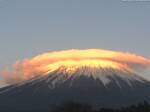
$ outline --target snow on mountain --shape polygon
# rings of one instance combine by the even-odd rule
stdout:
[[[0,111],[4,111],[8,112],[11,110],[18,111],[14,109],[23,110],[28,110],[43,112],[43,110],[49,111],[50,105],[57,104],[67,101],[72,101],[83,102],[88,103],[94,105],[98,105],[106,107],[117,107],[134,104],[145,100],[150,101],[150,82],[141,77],[133,72],[127,69],[117,69],[106,67],[104,68],[102,67],[84,66],[68,68],[63,66],[53,71],[49,71],[43,74],[28,80],[17,83],[13,85],[8,86],[4,88],[0,89],[0,107]]]
[[[39,76],[29,80],[21,82],[22,83],[17,83],[16,86],[20,86],[29,83],[32,85],[33,85],[42,81],[43,82],[47,83],[50,89],[54,89],[56,85],[60,85],[68,81],[70,82],[68,86],[69,87],[73,86],[72,83],[74,80],[79,78],[82,76],[93,79],[93,80],[97,80],[101,82],[104,86],[105,87],[107,88],[108,85],[112,83],[116,83],[119,88],[122,88],[121,81],[124,81],[129,87],[133,87],[133,85],[132,85],[135,81],[141,83],[143,83],[148,82],[148,81],[138,75],[133,72],[129,71],[125,69],[121,70],[117,69],[109,68],[98,67],[84,66],[77,68],[68,68],[63,66],[56,70],[52,72],[51,71]],[[2,90],[1,93],[3,92]]]
[[[47,83],[51,83],[54,88],[55,86],[55,85],[63,83],[68,80],[74,81],[73,80],[80,77],[81,76],[83,76],[94,79],[94,80],[98,80],[106,87],[114,80],[117,85],[121,88],[121,85],[117,77],[123,80],[127,85],[132,87],[132,83],[133,81],[137,81],[141,83],[144,83],[146,80],[143,78],[134,73],[127,70],[121,70],[110,68],[101,68],[103,67],[96,68],[98,67],[82,66],[84,67],[76,68],[75,71],[72,67],[71,69],[73,69],[73,73],[70,69],[70,73],[68,70],[68,68],[63,67],[53,72],[50,72],[48,75],[38,79],[37,81],[45,80]],[[70,86],[73,84],[68,85]]]

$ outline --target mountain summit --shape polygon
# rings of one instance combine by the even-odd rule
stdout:
[[[12,73],[14,77],[8,77],[8,81],[10,82],[14,81],[14,83],[9,86],[0,89],[0,111],[11,112],[9,111],[19,112],[23,110],[26,111],[34,111],[41,112],[46,111],[48,112],[52,106],[68,101],[72,101],[91,104],[95,107],[99,106],[102,107],[120,107],[138,103],[142,102],[145,100],[150,102],[150,82],[139,75],[136,71],[137,68],[146,68],[150,61],[142,57],[125,53],[121,53],[109,51],[99,50],[91,50],[84,50],[78,51],[76,50],[47,53],[33,58],[29,60],[24,60],[21,62],[17,62],[14,69]],[[6,75],[9,76],[9,74]]]
[[[119,107],[137,103],[147,100],[150,101],[150,82],[141,77],[129,71],[120,70],[111,68],[100,68],[102,67],[97,68],[86,66],[74,69],[70,67],[68,72],[68,68],[62,67],[48,74],[35,77],[29,80],[18,83],[1,89],[0,92],[0,106],[0,110],[7,111],[14,110],[15,112],[23,110],[40,111],[48,111],[52,105],[56,105],[62,103],[66,101],[73,101],[91,104],[95,106],[112,107]]]

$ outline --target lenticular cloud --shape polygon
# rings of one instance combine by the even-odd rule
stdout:
[[[83,66],[87,66],[109,68],[125,70],[129,70],[133,72],[137,70],[138,69],[142,69],[149,68],[150,66],[150,60],[145,58],[144,57],[129,53],[119,52],[107,50],[97,49],[87,49],[85,50],[71,50],[57,51],[44,53],[34,57],[30,59],[26,59],[21,61],[17,61],[13,66],[12,64],[11,70],[3,70],[3,72],[2,73],[7,83],[15,83],[20,81],[27,80],[40,75],[47,75],[47,74],[60,68],[61,67],[65,67],[70,69],[68,70],[75,70],[75,69]]]

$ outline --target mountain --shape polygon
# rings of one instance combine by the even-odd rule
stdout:
[[[145,100],[150,102],[150,82],[140,76],[132,71],[125,69],[117,69],[109,67],[95,67],[91,66],[73,67],[66,67],[62,66],[54,71],[50,71],[44,74],[22,82],[5,87],[0,90],[0,111],[7,112],[20,112],[24,111],[26,112],[31,111],[44,112],[48,112],[52,106],[68,101],[74,101],[78,102],[91,104],[96,107],[98,106],[105,107],[117,107],[126,106],[144,101]]]

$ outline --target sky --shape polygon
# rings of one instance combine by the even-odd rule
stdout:
[[[150,58],[150,54],[149,50],[150,46],[150,7],[150,1],[132,1],[128,0],[124,1],[120,0],[0,0],[0,64],[0,68],[1,70],[5,67],[11,64],[15,63],[15,61],[19,59],[19,60],[32,57],[44,52],[68,49],[78,49],[97,48],[128,52],[134,53],[145,57]],[[0,85],[4,85],[2,81],[0,81]]]

